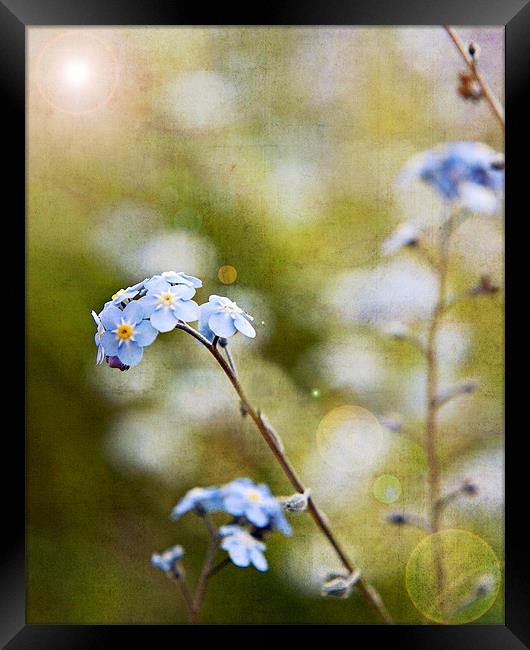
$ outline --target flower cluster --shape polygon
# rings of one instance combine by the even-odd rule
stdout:
[[[250,323],[253,319],[234,302],[224,297],[211,295],[207,304],[199,306],[193,299],[198,288],[202,287],[201,280],[182,272],[166,271],[125,289],[121,289],[108,300],[99,314],[92,310],[92,315],[97,327],[95,338],[97,349],[97,365],[105,359],[110,367],[124,370],[141,362],[144,347],[150,346],[159,334],[173,330],[177,324],[199,321],[199,330],[211,343],[215,337],[225,339],[239,332],[252,339],[257,334]]]
[[[176,520],[190,511],[201,517],[211,513],[224,513],[231,516],[229,523],[220,526],[215,535],[220,548],[227,552],[232,563],[238,567],[254,566],[258,571],[267,571],[268,565],[264,553],[266,549],[263,539],[267,533],[278,531],[287,536],[292,534],[292,530],[285,516],[280,499],[273,496],[268,486],[264,484],[255,484],[250,478],[238,478],[220,487],[197,487],[192,489],[176,504],[171,513],[171,519]],[[152,555],[152,562],[154,566],[167,572],[173,568],[166,569],[173,561],[172,548],[165,553]],[[181,551],[181,547],[173,547]],[[182,551],[178,558],[182,557]]]
[[[223,486],[219,487],[195,488],[189,491],[176,505],[171,513],[171,517],[174,521],[187,512],[194,512],[200,515],[205,513],[222,512],[231,515],[237,519],[256,528],[271,531],[276,530],[288,536],[293,532],[284,514],[280,500],[273,496],[267,484],[255,484],[250,478],[238,478]]]

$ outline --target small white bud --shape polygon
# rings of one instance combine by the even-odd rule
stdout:
[[[357,571],[349,575],[330,574],[321,586],[321,594],[324,596],[339,598],[343,599],[347,598],[351,595],[353,588],[360,578],[360,571]]]
[[[281,497],[280,499],[282,506],[287,512],[292,513],[297,513],[302,512],[307,510],[309,497],[310,497],[311,491],[308,487],[303,493],[296,493],[288,497]]]

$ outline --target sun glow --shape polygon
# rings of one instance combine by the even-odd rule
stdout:
[[[73,86],[79,87],[89,82],[91,75],[91,70],[89,65],[85,61],[79,60],[73,60],[66,63],[64,67],[64,76],[66,81]]]
[[[86,114],[99,110],[108,104],[116,88],[118,68],[117,60],[108,42],[92,33],[76,30],[61,33],[47,42],[39,53],[35,70],[35,82],[41,94],[55,109],[72,114]]]

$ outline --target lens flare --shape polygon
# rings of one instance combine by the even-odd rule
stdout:
[[[64,67],[64,76],[67,82],[74,86],[81,86],[90,80],[91,72],[90,66],[84,61],[73,60],[66,63]]]
[[[38,54],[32,78],[43,98],[56,110],[76,115],[95,112],[107,105],[112,97],[116,88],[118,73],[118,65],[116,57],[108,43],[92,33],[76,30],[71,30],[60,34],[46,43]]]

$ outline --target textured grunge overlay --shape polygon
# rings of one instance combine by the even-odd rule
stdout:
[[[27,194],[28,270],[27,623],[116,624],[400,623],[411,624],[503,623],[503,303],[504,75],[503,28],[268,28],[30,28],[28,33]]]

